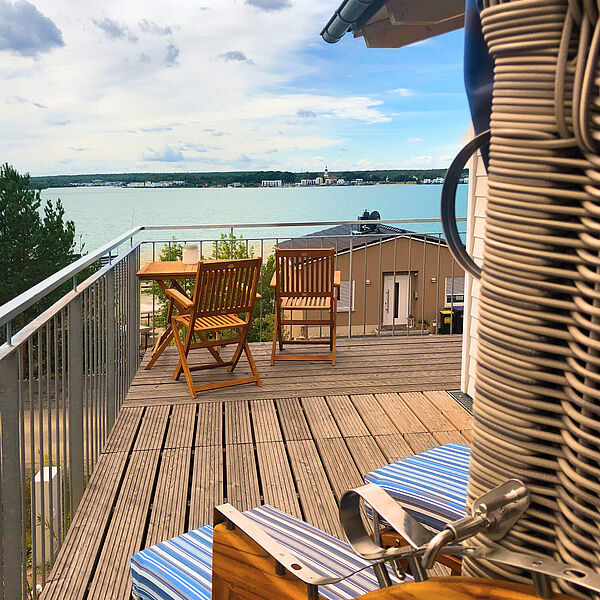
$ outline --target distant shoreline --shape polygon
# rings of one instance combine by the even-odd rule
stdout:
[[[443,182],[447,169],[412,169],[408,170],[342,171],[334,173],[305,172],[297,173],[282,171],[203,173],[125,173],[39,176],[30,178],[30,187],[37,189],[83,187],[115,187],[139,189],[154,188],[247,188],[331,187],[358,185],[381,185],[385,184],[428,185]],[[468,170],[464,169],[463,177],[468,177]]]

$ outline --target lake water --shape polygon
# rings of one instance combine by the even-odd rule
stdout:
[[[374,186],[302,188],[141,188],[94,187],[90,188],[53,188],[42,191],[42,198],[61,199],[68,219],[75,221],[78,239],[85,244],[85,250],[90,251],[137,225],[187,225],[355,220],[366,209],[380,212],[382,219],[422,219],[439,218],[441,185],[374,185]],[[138,239],[168,240],[175,236],[179,239],[214,239],[221,232],[211,230],[200,233],[196,231],[156,231],[142,232]],[[247,237],[272,237],[290,235],[290,229],[254,228],[235,231]],[[467,208],[467,185],[458,185],[456,217],[465,217]],[[399,227],[420,232],[437,233],[442,231],[439,223],[410,223]],[[318,227],[294,229],[294,235],[315,231]],[[459,230],[464,231],[464,223],[459,225]]]

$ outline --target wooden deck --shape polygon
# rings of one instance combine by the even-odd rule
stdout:
[[[443,390],[458,389],[461,344],[459,335],[341,341],[335,368],[326,363],[280,363],[268,366],[268,345],[252,345],[264,386],[249,385],[209,392],[192,400],[184,382],[171,382],[170,375],[175,362],[174,352],[162,357],[153,370],[138,373],[93,474],[43,594],[43,599],[127,599],[130,593],[127,559],[136,551],[211,521],[213,505],[228,501],[243,510],[266,502],[339,537],[337,503],[344,490],[361,484],[364,474],[385,464],[449,441],[469,442],[472,417]],[[215,370],[198,378],[217,376]]]

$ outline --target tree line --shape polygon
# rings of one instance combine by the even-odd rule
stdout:
[[[30,177],[30,186],[34,189],[39,189],[96,183],[117,182],[124,184],[139,182],[177,182],[184,181],[182,187],[226,186],[237,182],[249,187],[257,187],[261,185],[262,180],[281,180],[285,184],[300,183],[302,179],[314,179],[324,174],[320,172],[261,171],[233,171],[230,172],[148,173],[123,173],[68,175],[59,175],[35,177]],[[404,170],[336,171],[335,175],[348,181],[362,178],[365,182],[384,183],[405,183],[418,182],[427,178],[431,179],[445,176],[447,169],[411,169]],[[465,169],[462,175],[467,176],[469,172]]]

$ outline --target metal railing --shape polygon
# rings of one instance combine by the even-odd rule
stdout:
[[[338,312],[338,336],[438,333],[437,315],[443,306],[442,278],[461,274],[449,254],[441,233],[396,233],[389,231],[335,235],[321,234],[302,237],[302,233],[326,226],[435,223],[435,220],[398,220],[381,222],[364,221],[143,227],[132,229],[0,307],[0,326],[7,341],[0,348],[0,420],[2,435],[0,447],[0,551],[0,599],[37,598],[46,581],[92,472],[140,362],[140,319],[145,316],[152,332],[156,333],[161,302],[155,287],[140,290],[136,274],[141,261],[174,258],[180,243],[197,243],[203,258],[263,256],[262,297],[256,308],[255,341],[270,339],[269,320],[269,258],[277,245],[292,247],[336,247],[336,268],[341,271],[346,303]],[[385,322],[385,305],[401,309],[396,286],[397,276],[407,283],[403,318]],[[28,322],[24,316],[68,282],[73,283],[60,299]],[[143,231],[186,232],[180,240],[167,235],[140,241]],[[294,336],[317,337],[327,333],[319,329],[290,332]],[[272,236],[252,235],[262,229],[274,232]],[[83,281],[79,281],[91,266],[97,270]],[[427,317],[436,314],[435,324]]]
[[[74,287],[53,305],[13,334],[9,327],[8,342],[0,347],[0,416],[2,431],[0,469],[2,496],[1,562],[0,597],[10,599],[37,597],[46,580],[104,443],[139,363],[139,287],[136,275],[139,263],[140,244],[132,245],[113,258],[112,252],[128,235],[120,238],[100,251],[92,254],[29,291],[21,304],[10,303],[2,308],[2,317],[8,323],[66,280],[74,279]],[[76,282],[77,275],[101,256],[108,256],[108,263],[80,284]]]

